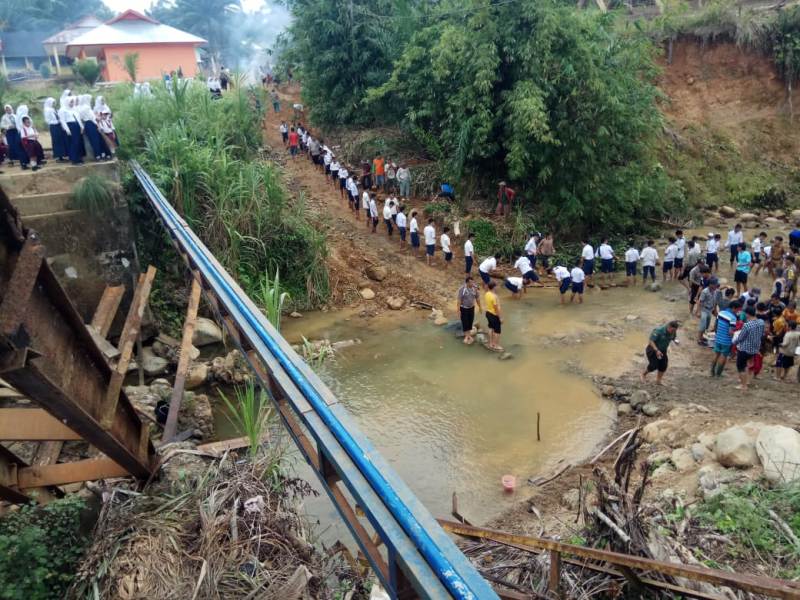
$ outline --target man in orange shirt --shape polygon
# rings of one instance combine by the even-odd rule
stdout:
[[[384,189],[386,184],[385,171],[385,159],[380,155],[373,160],[373,171],[374,169],[376,187],[379,189]]]

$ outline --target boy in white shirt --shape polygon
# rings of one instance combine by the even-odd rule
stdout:
[[[535,282],[539,280],[539,278],[532,266],[528,256],[524,255],[518,257],[514,265],[520,272],[523,278],[527,282]]]
[[[685,249],[686,241],[682,230],[676,230],[675,235],[676,255],[673,264],[673,279],[677,279],[682,273],[685,254]]]
[[[400,206],[397,213],[395,222],[398,228],[399,235],[400,239],[400,247],[403,248],[406,243],[406,232],[407,220],[406,216],[404,212],[404,207]]]
[[[465,267],[465,274],[470,275],[471,271],[474,261],[474,248],[472,239],[474,238],[474,233],[470,232],[464,245]]]
[[[370,213],[370,195],[367,189],[364,189],[361,196],[361,206],[365,213],[365,219],[367,227],[369,227],[371,222]]]
[[[674,275],[674,263],[677,252],[676,238],[670,235],[669,240],[669,244],[665,251],[664,261],[662,271],[663,281],[667,281],[667,275],[671,280]]]
[[[334,156],[331,161],[330,166],[331,183],[334,187],[338,185],[338,174],[340,167],[339,163]]]
[[[418,257],[420,244],[417,216],[417,211],[412,209],[411,215],[411,219],[409,224],[409,228],[411,239],[411,244],[414,255]]]
[[[357,184],[355,182],[352,175],[349,175],[346,181],[345,186],[347,190],[348,202],[349,207],[355,212],[356,219],[359,220],[358,199],[359,196]]]
[[[522,292],[526,291],[526,281],[521,277],[510,276],[505,278],[504,282],[504,286],[512,293],[512,298],[518,299]]]
[[[615,255],[613,249],[608,242],[608,238],[603,238],[597,252],[601,262],[601,275],[607,284],[613,279],[614,263]],[[573,279],[573,285],[575,282],[574,277]]]
[[[658,252],[654,245],[654,241],[652,239],[647,241],[647,246],[641,251],[641,256],[643,271],[643,284],[647,283],[648,274],[651,278],[652,282],[656,282],[655,268],[658,262]]]
[[[479,268],[479,274],[486,288],[491,280],[490,274],[497,268],[497,262],[501,256],[499,253],[485,259],[485,260],[480,263]]]
[[[713,272],[717,272],[719,267],[719,260],[718,253],[722,235],[709,232],[706,245],[706,264]]]
[[[742,225],[737,223],[732,230],[729,230],[725,245],[729,249],[730,255],[730,266],[733,270],[738,261],[739,247],[744,241],[742,229]]]
[[[345,191],[347,183],[347,179],[349,176],[349,172],[344,165],[340,165],[339,174],[338,172],[340,195],[341,199],[345,200]],[[348,195],[349,197],[349,190]]]
[[[585,273],[577,263],[570,272],[571,284],[571,289],[572,293],[570,299],[570,303],[572,303],[577,295],[578,303],[583,303]]]
[[[450,238],[448,234],[449,230],[450,230],[448,226],[443,227],[443,232],[440,237],[440,243],[445,260],[444,268],[447,270],[451,261],[452,261],[453,255],[450,245]]]
[[[571,273],[567,268],[559,265],[553,268],[552,274],[554,275],[559,283],[560,302],[562,305],[566,303],[566,293],[570,290],[572,281],[571,280]]]
[[[626,277],[626,283],[635,287],[637,278],[637,264],[640,258],[640,253],[634,246],[633,241],[630,241],[628,250],[626,250],[624,257],[625,261]]]
[[[384,205],[383,212],[383,219],[386,226],[389,237],[392,237],[393,233],[393,226],[394,222],[392,218],[392,210],[393,202],[389,200],[389,203]]]
[[[428,265],[430,265],[434,255],[435,249],[436,235],[434,223],[434,219],[429,219],[427,224],[423,231],[426,248],[426,260]]]
[[[584,272],[587,279],[587,283],[591,285],[592,278],[594,270],[594,260],[595,256],[594,249],[588,241],[588,238],[583,238],[582,243],[584,244],[581,253],[581,258],[580,265]]]
[[[538,237],[535,233],[531,233],[527,242],[524,248],[527,257],[532,267],[534,269],[536,265],[537,247]]]
[[[762,231],[753,241],[751,246],[751,250],[755,267],[754,276],[758,275],[766,261],[762,261],[762,254],[764,246],[768,238],[767,233]]]
[[[378,222],[378,211],[375,194],[373,192],[370,196],[369,207],[370,220],[372,221],[372,234],[376,233],[376,230]]]

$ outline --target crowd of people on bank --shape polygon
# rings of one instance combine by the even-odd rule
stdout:
[[[119,145],[113,121],[113,115],[103,96],[97,95],[92,106],[92,96],[88,94],[74,96],[68,88],[62,94],[56,108],[56,100],[50,96],[44,101],[42,114],[44,123],[48,127],[52,148],[52,157],[55,161],[81,164],[86,160],[102,161],[111,159]],[[16,108],[6,103],[0,122],[0,165],[7,161],[11,167],[17,164],[23,169],[39,170],[47,161],[38,130],[26,104],[20,104]]]
[[[676,281],[686,289],[690,315],[698,319],[697,344],[713,348],[712,376],[720,377],[728,360],[734,356],[742,390],[761,372],[765,358],[774,359],[776,376],[783,381],[793,366],[800,341],[796,304],[800,227],[798,221],[786,244],[782,235],[769,236],[762,230],[747,244],[741,223],[733,226],[723,243],[720,232],[687,238],[680,229],[670,236],[662,257],[653,239],[639,247],[632,240],[619,256],[606,237],[596,247],[585,237],[579,255],[567,263],[557,264],[553,235],[533,231],[513,260],[514,275],[498,275],[499,253],[476,262],[475,233],[467,232],[463,246],[463,265],[465,280],[457,293],[457,303],[466,345],[475,342],[475,310],[484,311],[489,331],[487,347],[502,352],[500,341],[503,317],[497,279],[517,299],[531,286],[542,286],[540,279],[547,274],[555,279],[561,304],[582,303],[587,287],[614,285],[619,261],[624,263],[625,285],[656,284],[660,266],[661,282]],[[379,155],[354,166],[345,164],[323,140],[316,138],[300,123],[280,122],[279,131],[292,159],[301,156],[310,160],[360,221],[362,211],[366,228],[376,233],[381,222],[388,238],[397,237],[399,245],[421,258],[423,253],[428,266],[440,260],[445,270],[452,268],[454,254],[451,228],[445,224],[439,232],[434,218],[423,218],[419,210],[405,206],[411,195],[411,172],[407,165]],[[667,349],[680,324],[676,320],[654,330],[646,351],[648,365],[641,378],[654,371],[660,384],[668,365]],[[504,182],[498,184],[496,215],[509,214],[516,193]],[[733,285],[722,287],[718,276],[722,252],[728,255]],[[759,287],[750,286],[752,277],[766,278],[769,292],[763,295]],[[451,186],[444,183],[438,197],[455,198]],[[480,284],[471,276],[476,265]]]

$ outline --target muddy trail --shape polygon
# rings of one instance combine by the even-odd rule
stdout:
[[[292,159],[282,142],[279,126],[282,120],[292,124],[292,103],[300,101],[298,90],[283,88],[279,93],[281,100],[281,112],[268,111],[264,123],[264,135],[270,158],[282,166],[288,190],[295,197],[303,197],[315,220],[327,236],[328,263],[331,287],[331,304],[335,306],[363,306],[362,316],[372,316],[387,309],[387,299],[402,297],[404,306],[418,301],[441,308],[448,304],[462,280],[463,270],[462,240],[455,237],[453,245],[455,252],[453,263],[445,270],[441,253],[437,251],[436,263],[430,267],[426,264],[422,252],[417,258],[413,255],[409,246],[401,247],[397,231],[390,239],[381,220],[375,234],[362,214],[356,215],[322,172],[303,155]],[[383,266],[387,275],[380,281],[368,278],[366,269],[371,266]],[[420,211],[419,222],[423,227],[422,208],[424,202],[418,198],[406,203],[408,216],[415,207]],[[375,292],[375,299],[365,300],[360,292],[366,288]],[[377,203],[381,211],[385,195],[379,192]]]

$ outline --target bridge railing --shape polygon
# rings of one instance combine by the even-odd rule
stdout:
[[[358,429],[347,412],[326,386],[270,323],[174,209],[140,165],[133,160],[131,164],[140,185],[194,279],[201,285],[205,298],[233,342],[243,353],[264,389],[268,391],[290,433],[384,586],[394,598],[436,598],[489,599],[498,597],[425,508]],[[356,507],[362,511],[376,536],[372,536],[357,515]]]

